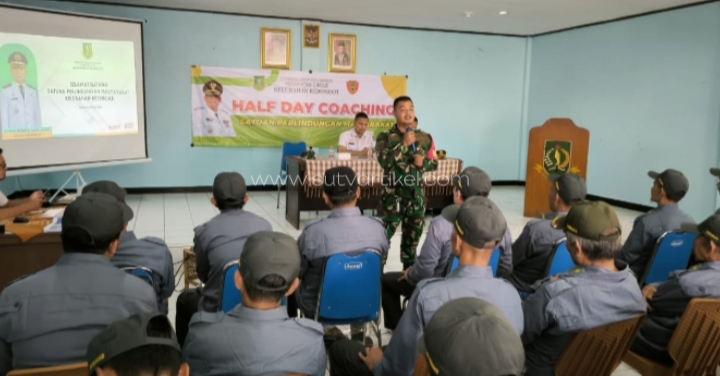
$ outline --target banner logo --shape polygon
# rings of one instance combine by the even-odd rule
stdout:
[[[82,53],[84,58],[85,56],[85,59],[91,59],[93,55],[92,43],[83,43],[83,49]]]
[[[349,93],[353,95],[356,94],[359,89],[359,82],[355,80],[350,80],[352,81],[347,81],[346,86]]]
[[[258,91],[260,91],[264,90],[266,86],[265,83],[265,77],[263,76],[254,76],[253,84],[253,88]]]

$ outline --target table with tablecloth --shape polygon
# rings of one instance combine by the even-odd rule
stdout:
[[[287,169],[286,220],[299,229],[301,211],[314,211],[329,210],[322,197],[324,173],[328,169],[339,166],[347,166],[352,168],[356,173],[361,190],[361,196],[358,202],[359,208],[372,210],[378,208],[380,196],[383,188],[383,177],[384,171],[376,159],[356,159],[344,160],[325,158],[320,158],[308,160],[297,157],[287,157]],[[459,174],[462,168],[462,163],[460,159],[449,158],[438,161],[438,167],[435,171],[425,172],[423,176],[423,187],[427,209],[431,210],[440,209],[452,203],[452,187],[450,183],[453,176]]]

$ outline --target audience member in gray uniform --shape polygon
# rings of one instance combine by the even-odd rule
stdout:
[[[443,216],[453,224],[452,241],[452,252],[459,260],[459,267],[445,278],[432,278],[421,281],[412,295],[407,308],[389,344],[384,352],[378,348],[364,348],[363,344],[347,340],[338,341],[330,349],[331,376],[351,375],[412,375],[417,355],[417,344],[425,328],[438,308],[448,301],[465,297],[479,298],[497,306],[519,335],[523,330],[523,316],[520,297],[512,285],[503,279],[493,278],[491,267],[488,265],[493,251],[502,239],[507,225],[504,216],[494,203],[487,198],[478,196],[469,198],[462,206],[451,206],[443,210]]]
[[[630,271],[626,263],[614,259],[620,249],[621,225],[613,208],[603,202],[590,202],[586,201],[572,206],[567,216],[557,217],[552,223],[553,227],[566,231],[568,252],[578,267],[566,273],[547,279],[536,292],[524,302],[525,330],[521,337],[525,346],[527,376],[554,375],[553,367],[574,334],[608,324],[629,319],[645,312],[645,303],[636,279]]]
[[[578,175],[571,173],[560,175],[550,175],[551,186],[549,196],[549,207],[553,212],[543,215],[542,219],[533,220],[527,223],[518,239],[512,244],[513,258],[513,274],[507,279],[520,291],[532,291],[532,285],[545,277],[544,273],[548,264],[550,254],[555,244],[566,236],[562,230],[552,228],[551,221],[556,217],[566,215],[571,206],[575,203],[584,200],[587,192],[584,180]]]
[[[449,375],[458,376],[519,376],[523,373],[525,357],[522,342],[517,332],[497,307],[485,301],[475,298],[460,298],[448,302],[438,309],[429,322],[418,344],[418,354],[425,356],[431,376]]]
[[[133,316],[127,319],[115,322],[91,340],[87,350],[88,375],[107,376],[189,376],[189,368],[187,364],[181,362],[181,349],[169,320],[164,314],[153,313],[147,313]]]
[[[720,178],[720,168],[711,168],[710,171],[711,175],[716,176],[714,177]],[[719,180],[716,185],[716,187],[719,193],[720,193],[720,180]],[[715,214],[720,214],[720,208],[716,210]]]
[[[54,266],[14,282],[6,287],[0,295],[0,375],[5,375],[9,370],[52,366],[85,361],[86,348],[91,339],[111,323],[142,312],[157,312],[156,297],[151,287],[140,279],[114,267],[110,261],[117,249],[119,236],[124,226],[123,211],[116,199],[108,195],[97,193],[91,193],[80,196],[66,208],[62,223],[62,238],[64,254]]]
[[[632,230],[624,244],[618,259],[628,263],[633,273],[638,277],[642,275],[646,268],[657,238],[667,231],[679,230],[682,223],[696,222],[677,206],[678,202],[685,196],[689,189],[689,183],[687,179],[680,171],[669,169],[661,173],[650,171],[648,174],[654,181],[651,191],[651,200],[657,204],[657,208],[636,218]]]
[[[245,244],[234,279],[235,285],[241,292],[243,302],[225,315],[221,312],[199,312],[193,317],[183,351],[183,359],[188,362],[193,376],[216,375],[242,375],[265,376],[300,374],[311,376],[324,376],[326,366],[326,355],[323,340],[323,327],[318,323],[307,319],[289,318],[285,309],[281,304],[282,297],[292,294],[299,285],[300,255],[296,241],[288,235],[275,232],[260,232],[251,236]]]
[[[111,261],[116,267],[144,267],[150,269],[153,273],[155,289],[158,299],[159,311],[167,313],[167,299],[173,294],[175,286],[175,279],[172,256],[168,247],[164,240],[156,237],[147,237],[138,239],[133,231],[127,231],[127,227],[134,215],[133,211],[126,203],[127,192],[112,181],[98,181],[87,185],[83,189],[83,193],[97,192],[111,195],[117,199],[123,209],[125,227],[120,236],[120,242],[116,253]]]
[[[444,276],[451,258],[451,242],[452,224],[440,215],[431,221],[426,237],[417,260],[414,265],[403,272],[388,272],[383,275],[382,284],[382,298],[384,317],[384,324],[387,329],[395,330],[402,314],[401,297],[410,297],[420,281],[428,278]],[[490,177],[482,170],[473,166],[465,168],[462,173],[453,179],[454,191],[454,204],[460,206],[467,199],[475,196],[488,197],[492,186]],[[502,251],[496,276],[508,276],[512,270],[512,239],[509,229],[506,229],[500,245]]]
[[[324,189],[323,196],[325,203],[332,209],[329,217],[307,225],[298,239],[298,245],[301,257],[301,266],[299,276],[301,283],[297,291],[288,301],[288,312],[291,317],[297,316],[297,308],[293,301],[295,301],[306,317],[313,318],[317,307],[317,298],[321,283],[323,267],[327,258],[335,254],[374,249],[385,259],[388,251],[389,245],[385,229],[381,221],[375,218],[364,217],[356,205],[360,192],[356,174],[349,166],[330,168],[324,173]]]
[[[667,346],[689,302],[694,298],[709,298],[720,299],[720,215],[713,215],[698,225],[689,224],[683,225],[682,230],[694,232],[698,234],[693,246],[693,255],[699,263],[689,269],[672,273],[665,283],[654,285],[648,285],[643,288],[643,296],[647,299],[648,313],[631,348],[634,353],[660,363],[670,366],[674,363],[667,351]]]
[[[229,263],[237,260],[247,239],[252,235],[261,231],[272,231],[272,227],[268,221],[253,213],[242,209],[249,199],[244,178],[237,172],[223,172],[216,176],[213,185],[213,197],[210,201],[222,212],[209,221],[195,228],[194,245],[194,250],[196,257],[198,278],[204,283],[200,305],[200,309],[209,312],[216,312],[219,308],[218,301],[222,283],[224,267]]]

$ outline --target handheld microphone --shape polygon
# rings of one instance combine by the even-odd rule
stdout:
[[[406,134],[411,132],[414,130],[410,127],[409,126],[406,130]],[[413,154],[414,153],[416,152],[416,146],[414,142],[412,145]]]

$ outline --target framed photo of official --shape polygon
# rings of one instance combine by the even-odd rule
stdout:
[[[356,69],[356,35],[340,34],[329,34],[328,53],[328,67],[330,72],[349,73],[355,73]]]
[[[312,24],[303,24],[303,46],[306,48],[320,48],[320,25]]]
[[[282,29],[261,28],[261,68],[266,69],[290,69],[291,63],[291,30]]]

